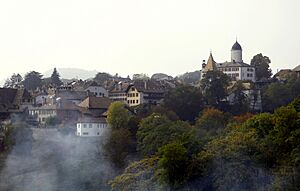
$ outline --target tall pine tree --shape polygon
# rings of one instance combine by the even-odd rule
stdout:
[[[60,76],[56,69],[55,67],[51,76],[51,81],[52,85],[57,86],[58,86],[62,85],[62,81],[60,80]]]

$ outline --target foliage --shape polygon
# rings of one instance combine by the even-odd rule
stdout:
[[[52,85],[57,86],[55,87],[62,85],[63,84],[61,80],[60,81],[60,76],[55,67],[51,76],[51,81]]]
[[[210,137],[219,134],[226,126],[228,122],[228,116],[221,111],[217,109],[213,108],[209,108],[205,110],[204,110],[200,116],[197,120],[195,126],[199,131],[197,132],[201,134],[205,134],[201,136],[208,136]]]
[[[243,92],[245,89],[242,82],[240,81],[238,81],[235,86],[233,91],[232,92],[234,96],[233,99],[231,109],[232,107],[231,112],[234,114],[240,114],[245,113],[249,111],[249,103],[247,95]]]
[[[205,76],[201,81],[201,87],[204,93],[205,94],[203,94],[206,101],[209,106],[216,107],[221,103],[221,101],[225,99],[227,95],[227,87],[229,84],[229,78],[227,75],[220,71],[208,71],[205,75]]]
[[[122,174],[116,177],[111,181],[109,183],[111,186],[112,190],[121,191],[130,191],[149,190],[147,191],[155,190],[160,187],[157,181],[154,177],[154,173],[157,165],[158,158],[159,157],[155,156],[154,157],[146,158],[136,162],[131,163],[124,171]]]
[[[21,75],[20,74],[16,74],[14,73],[10,78],[5,81],[4,87],[7,88],[19,88],[21,85],[21,83],[23,79]]]
[[[23,83],[25,88],[29,90],[36,90],[36,89],[41,87],[42,81],[42,75],[38,72],[34,71],[30,71],[32,72],[29,72],[25,75]]]
[[[187,150],[180,144],[176,143],[172,143],[164,146],[159,149],[158,153],[160,157],[159,161],[158,162],[158,170],[156,171],[157,177],[158,175],[159,180],[166,184],[176,188],[183,184],[183,183],[187,177],[187,171],[186,167],[188,164],[188,157]]]
[[[183,120],[194,121],[197,116],[204,106],[202,94],[200,90],[200,89],[190,86],[180,86],[178,87],[170,90],[166,95],[164,99],[164,107],[170,110],[175,112],[180,119]]]
[[[283,106],[287,104],[291,101],[292,101],[291,93],[291,89],[285,84],[279,83],[272,83],[263,90],[262,100],[263,106],[264,111],[273,112],[273,110],[281,106]]]
[[[125,104],[122,102],[113,102],[110,106],[108,110],[108,114],[107,118],[108,122],[111,127],[116,129],[121,128],[127,128],[129,120],[130,120],[130,116],[129,111],[125,108]]]
[[[105,144],[104,145],[104,149],[106,154],[109,158],[112,163],[117,167],[123,167],[125,164],[125,160],[128,155],[133,149],[133,143],[131,138],[131,134],[129,130],[124,128],[120,128],[118,129],[113,129],[109,135],[107,140]]]
[[[98,72],[94,78],[94,82],[95,80],[98,84],[102,85],[106,85],[104,84],[112,78],[112,77],[111,75],[107,73],[103,73],[99,72],[99,74]]]
[[[45,124],[48,126],[55,126],[61,124],[61,120],[59,118],[55,117],[50,117],[46,119]]]
[[[159,148],[169,143],[177,141],[184,137],[184,135],[188,133],[191,129],[190,125],[188,123],[181,121],[176,121],[172,122],[164,116],[155,113],[141,121],[139,129],[137,133],[137,138],[138,142],[137,145],[137,149],[145,156],[154,155]]]
[[[255,55],[252,59],[250,63],[250,65],[255,67],[255,70],[256,80],[267,79],[268,79],[272,76],[272,72],[269,65],[271,63],[270,59],[266,56],[263,56],[260,52],[260,54]]]
[[[9,124],[0,124],[0,152],[6,151],[14,145],[14,141],[13,134],[15,127],[13,125]]]

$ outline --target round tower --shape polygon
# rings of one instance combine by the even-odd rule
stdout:
[[[231,62],[243,62],[242,57],[242,48],[240,44],[236,41],[234,45],[232,46],[231,53]]]

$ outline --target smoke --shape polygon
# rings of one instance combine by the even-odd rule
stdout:
[[[75,136],[74,129],[49,129],[27,128],[18,128],[16,135],[16,143],[7,158],[1,173],[0,186],[0,191],[17,191],[21,190],[26,191],[59,191],[72,190],[76,191],[87,190],[109,190],[108,181],[115,176],[115,172],[103,155],[101,147],[102,137],[95,137],[83,138]]]

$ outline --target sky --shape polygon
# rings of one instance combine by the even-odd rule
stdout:
[[[243,49],[243,61],[249,63],[254,55],[261,53],[271,59],[271,66],[273,73],[280,69],[295,68],[300,62],[300,23],[300,0],[294,0],[138,0],[25,0],[2,0],[0,4],[0,63],[2,67],[0,71],[0,80],[9,77],[13,72],[22,74],[34,70],[42,73],[55,67],[60,68],[81,68],[125,76],[137,73],[146,73],[150,76],[154,73],[160,72],[175,76],[176,75],[201,69],[202,60],[207,60],[211,49],[216,62],[230,61],[230,49],[237,38]]]

